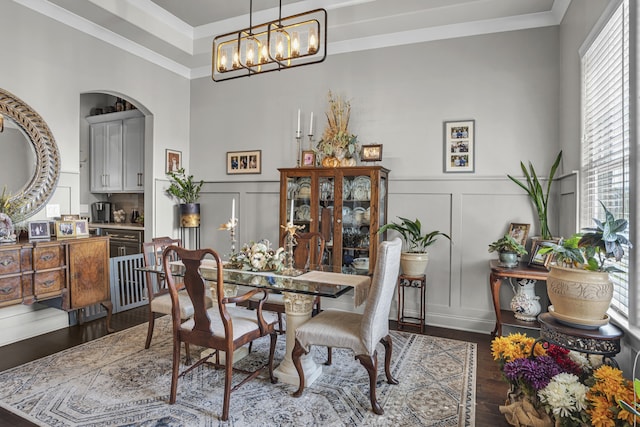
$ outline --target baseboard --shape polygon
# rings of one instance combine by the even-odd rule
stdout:
[[[3,308],[0,312],[0,328],[3,332],[0,338],[0,347],[15,342],[60,329],[65,328],[69,326],[69,318],[66,311],[48,307],[40,304],[34,304],[32,305],[19,305]]]

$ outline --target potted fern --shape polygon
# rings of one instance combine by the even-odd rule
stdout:
[[[437,241],[438,235],[451,240],[450,236],[439,231],[422,232],[422,224],[418,219],[412,220],[401,217],[397,217],[402,221],[399,223],[393,222],[383,225],[378,231],[379,234],[383,233],[388,230],[393,230],[399,232],[405,242],[406,250],[401,253],[401,268],[404,274],[412,276],[419,276],[424,274],[429,260],[427,248]]]
[[[178,200],[180,204],[180,212],[181,216],[180,223],[181,227],[190,228],[200,226],[200,205],[198,202],[204,181],[195,182],[193,175],[186,175],[184,168],[181,168],[176,171],[172,171],[167,173],[170,178],[170,185],[166,191],[169,196]]]

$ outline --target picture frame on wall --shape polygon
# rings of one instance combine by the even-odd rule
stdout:
[[[511,223],[508,230],[508,235],[515,239],[519,243],[525,247],[530,228],[530,224],[516,223]]]
[[[70,238],[75,237],[75,221],[56,221],[56,236],[58,239],[63,238]]]
[[[227,174],[261,174],[261,150],[254,150],[250,151],[241,151],[227,152],[226,166],[227,168]]]
[[[75,220],[74,222],[74,226],[75,236],[81,237],[84,236],[89,236],[88,220]]]
[[[182,152],[177,150],[165,149],[166,154],[165,157],[166,169],[165,173],[169,173],[171,172],[175,173],[182,168]]]
[[[28,224],[28,234],[29,240],[47,240],[51,238],[50,228],[49,221],[30,221]]]
[[[363,145],[361,153],[361,161],[366,162],[382,161],[382,152],[383,144],[371,144],[369,145]]]
[[[302,166],[305,167],[314,167],[316,164],[316,155],[314,151],[308,150],[304,150],[306,151],[302,151]]]
[[[475,172],[475,120],[463,120],[459,121],[445,121],[443,125],[444,131],[444,163],[443,168],[445,173],[471,173]]]

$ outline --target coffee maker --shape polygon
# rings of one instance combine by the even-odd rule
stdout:
[[[111,202],[94,202],[92,205],[92,223],[108,223],[112,222]]]

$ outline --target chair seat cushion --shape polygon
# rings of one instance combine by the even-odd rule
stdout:
[[[170,294],[167,293],[156,297],[150,302],[150,308],[152,312],[166,314],[171,314],[172,304]],[[181,319],[187,319],[193,316],[194,312],[193,306],[186,290],[183,290],[178,292]],[[209,296],[205,296],[205,303],[207,308],[212,307],[213,302]]]
[[[252,332],[259,329],[257,315],[257,311],[248,309],[241,307],[236,307],[227,305],[226,309],[231,318],[233,326],[233,341],[248,333]],[[218,306],[207,309],[207,314],[210,320],[212,334],[216,337],[225,339],[225,334],[223,325]],[[263,318],[267,324],[276,324],[278,320],[277,315],[273,313],[263,311]],[[190,331],[195,327],[195,320],[191,319],[185,322],[181,325],[181,329]]]
[[[361,327],[362,315],[357,313],[329,309],[324,311],[307,321],[296,329],[296,338],[307,352],[310,346],[315,345],[352,349],[356,354],[369,354],[366,348],[359,336]]]

